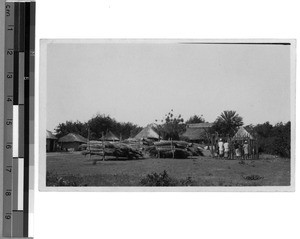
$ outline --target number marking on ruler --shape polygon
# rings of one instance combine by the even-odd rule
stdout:
[[[13,171],[12,164],[12,131],[13,117],[12,113],[13,101],[13,71],[14,49],[14,3],[6,3],[5,8],[6,15],[5,18],[5,73],[4,83],[5,99],[4,112],[5,116],[4,139],[4,157],[3,164],[4,162],[3,183],[3,189],[4,187],[3,196],[3,236],[12,237],[12,175]]]
[[[34,119],[33,106],[34,77],[35,13],[35,1],[18,1],[14,2],[6,2],[5,7],[5,59],[4,92],[5,97],[4,112],[4,149],[3,172],[3,237],[25,237],[32,236],[32,226],[30,226],[32,214],[32,209],[29,201],[32,196],[33,190],[33,185],[29,185],[30,181],[29,178],[34,176],[30,173],[29,166],[33,166],[33,152],[30,148],[30,144],[33,144],[33,126],[29,124]]]

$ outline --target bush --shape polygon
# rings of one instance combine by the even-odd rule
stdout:
[[[182,179],[178,182],[180,183],[179,186],[196,186],[196,182],[191,179],[193,178],[190,177],[185,178],[187,179]]]
[[[164,169],[163,173],[158,174],[155,172],[151,174],[149,174],[144,178],[141,181],[141,185],[144,186],[175,186],[175,183],[173,179],[169,177],[169,176],[165,170]]]
[[[290,152],[291,130],[291,123],[289,122],[285,123],[287,124],[280,123],[273,126],[267,122],[266,123],[259,125],[255,126],[254,129],[257,134],[258,138],[258,142],[259,152],[261,153],[265,153],[269,154],[278,155],[282,157],[290,157]]]
[[[63,176],[65,177],[59,176],[56,173],[47,171],[46,176],[46,186],[85,186],[87,185],[83,185],[83,180],[81,177],[73,175]]]
[[[177,180],[173,178],[170,177],[166,171],[165,169],[163,172],[159,174],[155,172],[147,175],[146,177],[142,178],[141,182],[139,183],[143,186],[194,186],[196,185],[195,181],[193,181],[191,177],[187,177],[186,179]]]

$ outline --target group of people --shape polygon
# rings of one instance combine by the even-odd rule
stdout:
[[[225,159],[230,158],[234,158],[234,156],[238,159],[248,159],[249,157],[249,145],[247,140],[245,140],[241,143],[238,141],[233,141],[231,142],[227,140],[219,139],[219,140],[215,146],[215,155],[216,157]]]

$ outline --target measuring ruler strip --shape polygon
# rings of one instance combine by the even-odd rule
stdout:
[[[14,53],[15,63],[14,67],[15,71],[14,78],[14,115],[14,122],[13,126],[14,130],[13,139],[13,149],[15,152],[13,160],[17,162],[13,164],[13,170],[15,175],[18,175],[17,182],[13,184],[13,196],[14,202],[18,202],[13,209],[13,222],[12,233],[13,237],[20,237],[24,236],[23,214],[24,206],[23,196],[24,194],[24,156],[20,149],[24,145],[24,141],[21,136],[23,135],[22,129],[24,129],[24,83],[24,43],[25,37],[24,33],[25,7],[24,9],[25,3],[23,2],[15,2],[15,48]]]
[[[4,170],[3,175],[3,236],[10,237],[12,236],[12,203],[13,175],[12,177],[13,171],[12,159],[13,157],[13,131],[12,125],[13,123],[13,96],[14,66],[14,3],[6,3],[5,8],[5,74],[4,81],[5,99],[4,112],[5,116],[4,135],[4,157],[3,161],[4,165],[3,170]]]
[[[5,27],[5,80],[4,84],[5,98],[5,107],[4,111],[5,115],[4,142],[4,158],[3,162],[4,166],[3,183],[4,190],[3,207],[3,237],[27,237],[32,236],[32,228],[34,176],[34,161],[33,157],[34,145],[34,62],[35,36],[35,2],[22,2],[7,2],[5,6],[6,10]]]

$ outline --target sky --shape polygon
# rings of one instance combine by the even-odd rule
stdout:
[[[175,115],[181,114],[185,120],[194,115],[202,115],[207,122],[212,122],[225,110],[235,110],[243,119],[244,125],[263,123],[267,121],[273,124],[290,121],[290,47],[285,45],[192,44],[166,43],[161,44],[148,42],[140,43],[95,43],[88,42],[56,43],[55,41],[47,44],[47,55],[42,57],[47,57],[47,129],[53,131],[59,123],[78,120],[84,122],[97,114],[109,115],[121,122],[131,122],[140,126],[145,126],[163,118],[172,108]]]

